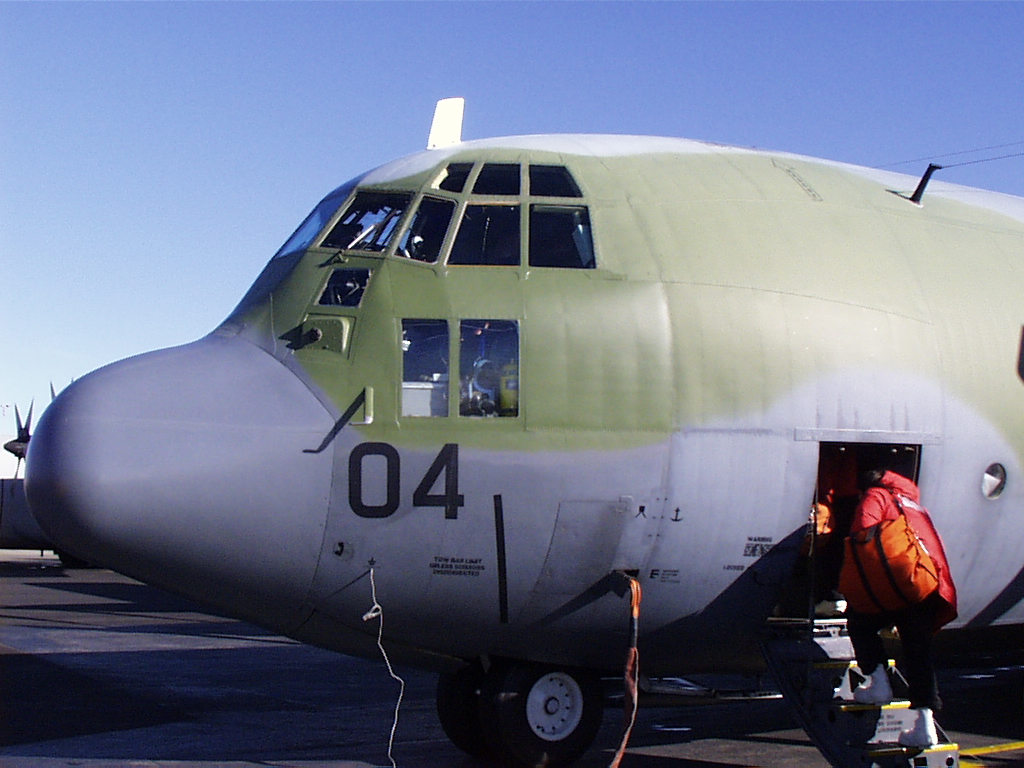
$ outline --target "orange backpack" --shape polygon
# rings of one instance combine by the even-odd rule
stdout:
[[[839,590],[847,600],[849,607],[860,613],[878,613],[898,610],[921,602],[938,588],[937,567],[928,552],[911,527],[903,509],[903,504],[913,502],[893,495],[899,514],[895,519],[887,520],[851,535],[845,541],[845,557],[840,575]]]

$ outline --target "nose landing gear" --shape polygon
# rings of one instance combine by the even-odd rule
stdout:
[[[462,751],[474,757],[485,759],[496,757],[495,752],[484,736],[480,718],[480,699],[486,673],[477,661],[452,672],[444,672],[439,676],[436,698],[437,713],[444,732],[452,743]]]
[[[565,766],[578,759],[588,748],[597,734],[603,715],[603,695],[600,679],[590,671],[507,661],[493,664],[486,673],[480,665],[470,665],[455,672],[442,675],[438,686],[438,714],[445,732],[457,747],[476,757],[495,756],[513,766]]]
[[[558,741],[571,734],[581,722],[584,705],[582,689],[572,676],[564,672],[554,671],[541,676],[533,685],[527,696],[525,715],[531,732],[543,740],[551,742]]]

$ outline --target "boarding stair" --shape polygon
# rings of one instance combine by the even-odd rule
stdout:
[[[899,733],[912,727],[916,715],[905,698],[907,691],[906,683],[891,660],[889,669],[895,701],[882,706],[855,703],[852,693],[862,679],[843,618],[799,619],[774,618],[769,621],[761,640],[761,650],[778,686],[808,736],[830,763],[840,768],[955,768],[959,766],[959,746],[951,741],[936,723],[940,743],[927,749],[905,747],[898,744]]]

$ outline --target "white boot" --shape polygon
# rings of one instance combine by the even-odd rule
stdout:
[[[903,731],[900,735],[898,740],[900,745],[914,747],[926,748],[938,744],[938,738],[932,710],[928,708],[915,709],[917,716],[913,728]]]
[[[878,665],[871,675],[859,684],[853,693],[854,700],[859,703],[880,705],[891,703],[893,696],[885,665]]]

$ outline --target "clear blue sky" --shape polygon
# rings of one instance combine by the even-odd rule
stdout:
[[[224,319],[274,251],[324,193],[362,170],[424,147],[435,100],[456,95],[468,98],[464,138],[544,132],[597,132],[669,135],[782,150],[872,165],[1024,140],[1024,3],[498,3],[0,3],[0,405],[48,400],[48,381],[58,387],[113,359],[198,338]],[[1024,158],[943,171],[942,179],[1024,195]],[[9,414],[0,433],[14,431]],[[919,175],[926,162],[904,168]]]

